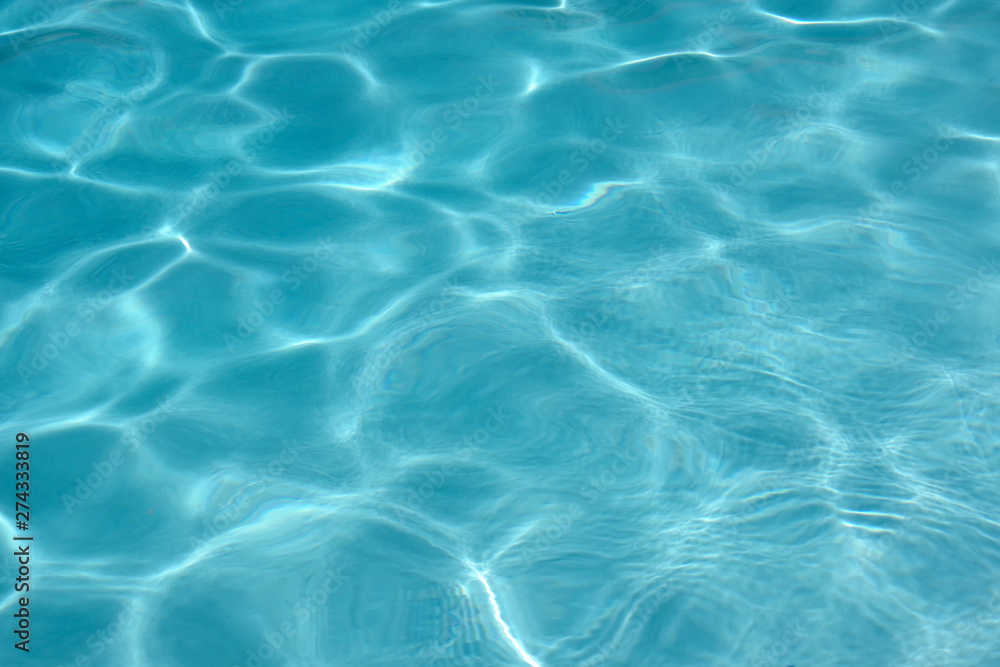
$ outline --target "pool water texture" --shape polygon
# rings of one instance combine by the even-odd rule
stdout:
[[[981,667],[1000,664],[1000,112],[1000,14],[995,3],[969,0],[699,2],[543,0],[285,0],[21,0],[0,7],[0,420],[2,541],[14,546],[15,434],[31,435],[31,653],[15,649],[16,549],[0,548],[2,665],[151,667],[504,666]]]

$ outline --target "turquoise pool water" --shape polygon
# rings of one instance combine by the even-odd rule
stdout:
[[[142,667],[509,666],[975,667],[1000,664],[1000,406],[1000,155],[1000,21],[995,3],[958,0],[887,2],[604,2],[148,0],[141,2],[7,2],[0,11],[0,345],[2,438],[1,665]],[[30,655],[16,647],[16,537],[31,532]],[[16,433],[31,436],[30,531],[15,524]]]

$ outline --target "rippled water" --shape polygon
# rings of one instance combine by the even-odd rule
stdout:
[[[30,658],[5,645],[3,664],[198,667],[454,665],[611,666],[979,666],[1000,664],[1000,454],[998,450],[1000,31],[996,2],[909,0],[902,2],[563,2],[161,0],[90,2],[8,2],[0,12],[0,247],[4,540],[14,535],[14,433],[31,435],[32,627]],[[3,636],[12,641],[17,559],[3,548]]]

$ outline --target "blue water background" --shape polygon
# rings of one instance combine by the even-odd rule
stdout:
[[[968,667],[1000,664],[1000,406],[1000,159],[1000,24],[996,3],[961,0],[889,2],[596,2],[169,0],[8,2],[0,10],[0,395],[4,543],[13,535],[14,432],[32,435],[32,664],[139,667],[534,666]],[[16,595],[3,583],[0,632],[11,644]],[[2,582],[12,582],[18,563],[4,547]],[[2,664],[29,662],[5,644]]]

